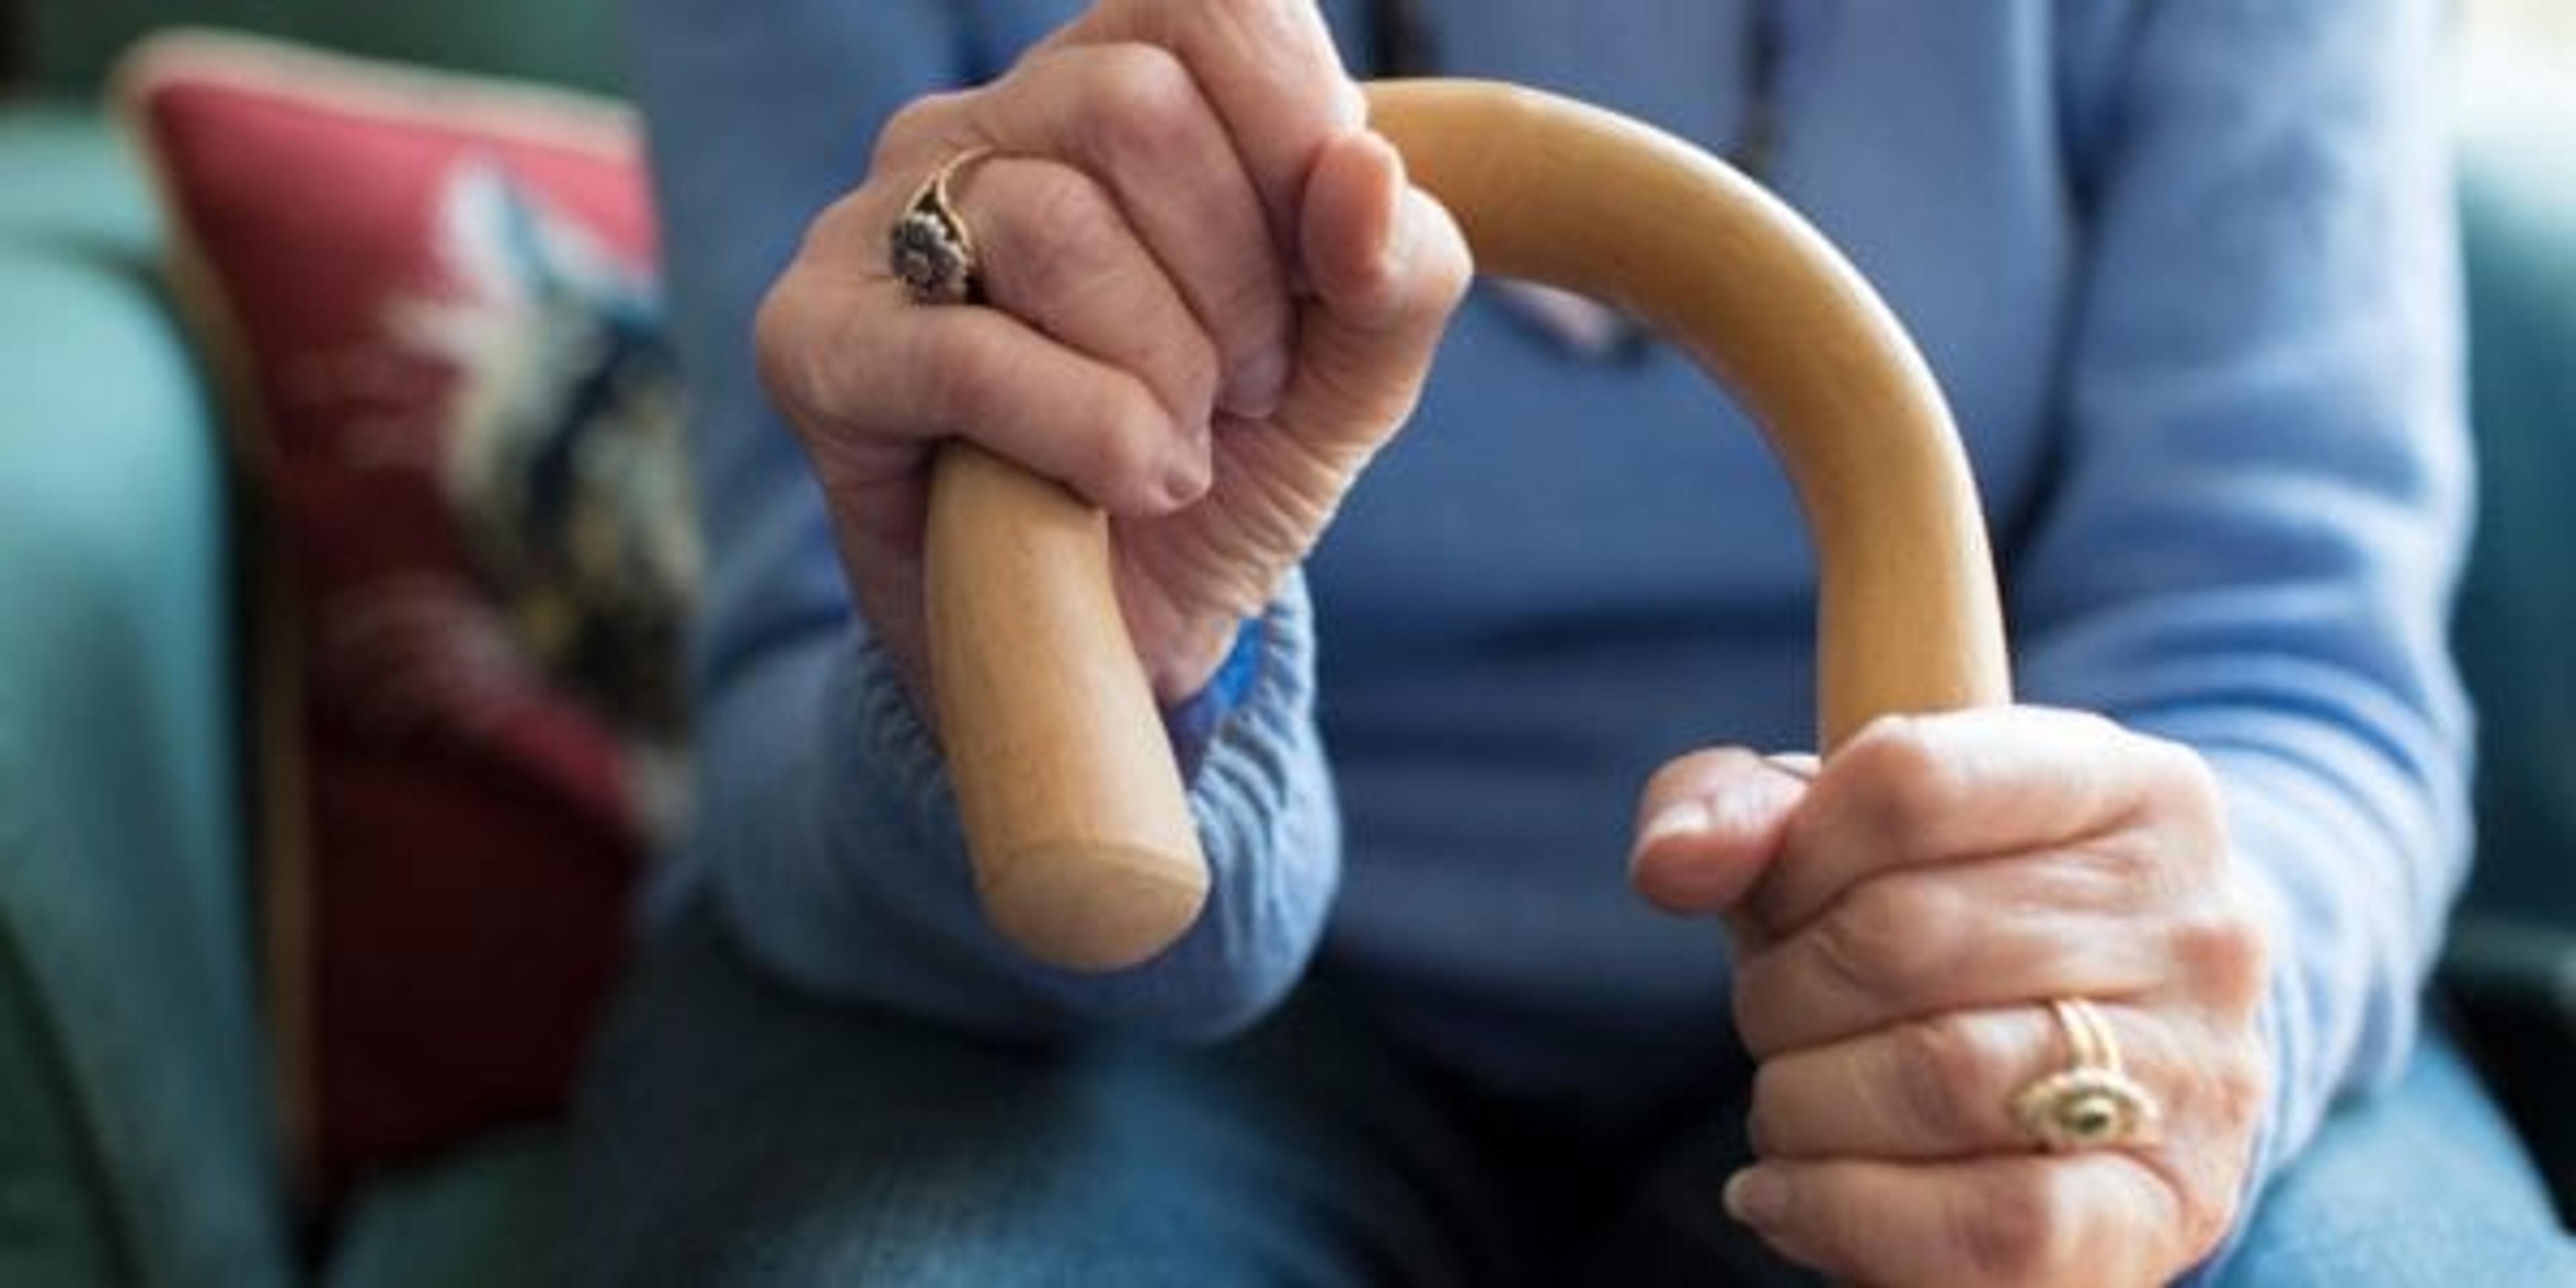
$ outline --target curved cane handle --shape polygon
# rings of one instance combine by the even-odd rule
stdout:
[[[1370,85],[1372,124],[1403,153],[1412,177],[1457,217],[1483,271],[1543,281],[1628,308],[1692,351],[1759,423],[1797,488],[1819,560],[1818,690],[1820,746],[1831,748],[1875,715],[2002,703],[2010,693],[2000,615],[1980,510],[1962,449],[1925,362],[1873,291],[1818,233],[1755,184],[1691,145],[1624,118],[1534,91],[1487,83],[1421,80]],[[972,448],[947,448],[936,470],[928,544],[929,626],[939,721],[983,904],[999,931],[1038,959],[1077,969],[1110,969],[1143,961],[1179,937],[1199,913],[1209,879],[1173,759],[1110,586],[1106,520],[1065,491]]]

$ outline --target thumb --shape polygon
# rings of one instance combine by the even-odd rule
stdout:
[[[1438,202],[1409,183],[1399,154],[1381,136],[1364,131],[1344,135],[1324,147],[1307,182],[1300,236],[1303,266],[1312,295],[1300,313],[1297,368],[1275,418],[1282,429],[1309,447],[1330,453],[1351,472],[1410,416],[1444,329],[1473,274],[1470,254],[1455,222]]]
[[[1667,764],[1651,778],[1640,800],[1638,832],[1630,863],[1632,884],[1644,898],[1666,911],[1686,915],[1724,914],[1739,937],[1751,930],[1750,919],[1732,914],[1768,872],[1782,849],[1788,825],[1808,788],[1801,757],[1766,758],[1742,747],[1695,752]]]

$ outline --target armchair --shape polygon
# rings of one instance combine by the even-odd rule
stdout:
[[[231,554],[248,516],[227,492],[205,382],[159,287],[156,221],[130,157],[84,97],[123,39],[163,20],[232,21],[373,51],[598,86],[613,83],[602,0],[532,7],[491,0],[436,6],[345,6],[322,0],[31,0],[22,65],[42,96],[0,106],[0,549],[0,1283],[541,1283],[555,1217],[556,1139],[548,1128],[514,1130],[358,1189],[325,1239],[297,1228],[279,1155],[253,967]],[[2460,619],[2461,649],[2484,710],[2481,867],[2444,971],[2478,1051],[2568,1204],[2576,1190],[2576,848],[2576,582],[2565,573],[2576,547],[2559,492],[2576,481],[2576,91],[2528,69],[2482,67],[2463,122],[2462,200],[2486,517]]]

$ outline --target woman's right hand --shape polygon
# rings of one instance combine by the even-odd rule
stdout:
[[[1199,690],[1222,661],[1238,629],[1309,549],[1357,473],[1410,414],[1439,336],[1471,273],[1467,247],[1445,210],[1407,182],[1393,148],[1365,129],[1363,97],[1341,67],[1312,0],[1102,0],[988,87],[915,101],[884,128],[866,182],[823,213],[761,308],[756,335],[764,380],[816,466],[854,595],[918,693],[924,676],[922,557],[930,451],[956,435],[1064,483],[1111,513],[1118,596],[1156,696],[1169,703]],[[977,244],[983,307],[915,303],[888,267],[887,233],[929,174],[972,148],[992,154],[957,169],[950,196]]]

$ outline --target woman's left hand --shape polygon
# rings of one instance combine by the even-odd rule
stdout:
[[[2269,1057],[2255,1017],[2268,970],[2265,934],[2236,882],[2213,777],[2195,753],[2092,716],[2033,707],[1879,720],[1813,771],[1732,749],[1698,753],[1669,764],[1646,788],[1633,876],[1642,894],[1670,911],[1722,915],[1736,939],[1735,1021],[1758,1067],[1750,1129],[1759,1161],[1727,1185],[1726,1207],[1787,1256],[1839,1277],[1871,1283],[2155,1283],[2183,1272],[2209,1253],[2234,1221],[2268,1087]],[[2126,1073],[2158,1106],[2154,1132],[2131,1143],[2047,1152],[2015,1118],[2015,1093],[2073,1062],[2052,999],[2087,999],[2108,1024]]]

